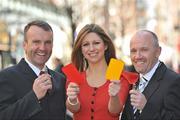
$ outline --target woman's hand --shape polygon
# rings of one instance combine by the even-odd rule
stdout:
[[[112,80],[110,84],[109,85],[109,90],[108,93],[109,91],[109,96],[117,96],[120,90],[120,81],[118,80]]]
[[[119,96],[118,96],[121,86],[120,85],[120,81],[118,80],[112,80],[110,84],[109,85],[109,90],[108,90],[110,98],[109,100],[108,107],[109,112],[113,115],[117,115],[118,116],[122,109],[122,105],[121,105]]]
[[[68,99],[71,104],[74,104],[78,102],[78,98],[77,97],[79,93],[80,90],[78,85],[76,83],[70,82],[67,89],[67,93]]]

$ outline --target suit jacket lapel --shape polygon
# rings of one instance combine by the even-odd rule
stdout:
[[[37,75],[35,73],[29,66],[25,61],[23,57],[21,60],[17,65],[17,66],[19,70],[20,72],[21,70],[22,76],[23,77],[25,77],[22,79],[25,79],[31,82],[32,84],[33,82],[37,77]]]
[[[147,86],[143,92],[143,93],[146,97],[147,101],[151,96],[158,88],[160,84],[160,80],[162,80],[161,77],[162,79],[162,75],[166,70],[167,69],[166,66],[162,63],[160,61],[160,64],[156,71],[149,82]]]

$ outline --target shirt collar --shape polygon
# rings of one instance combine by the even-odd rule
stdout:
[[[143,76],[147,81],[149,81],[155,72],[158,67],[160,63],[158,60],[157,62],[149,72],[144,75],[140,74],[140,78],[141,77]]]
[[[37,76],[39,75],[41,70],[30,62],[29,62],[27,58],[25,56],[25,60],[33,71],[34,71]],[[43,68],[42,70],[43,70],[47,69],[45,64]]]

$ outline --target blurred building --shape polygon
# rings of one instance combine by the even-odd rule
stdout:
[[[161,59],[169,64],[169,66],[178,72],[180,70],[179,65],[180,67],[180,53],[178,50],[178,44],[180,41],[180,4],[180,0],[165,0],[165,2],[163,2],[160,0],[157,1],[156,12],[157,12],[156,17],[157,23],[156,27],[156,31],[158,34],[162,45],[165,46],[163,51],[162,52],[164,51],[164,56],[161,56]],[[168,49],[165,49],[166,48]]]
[[[72,41],[66,37],[68,36],[66,34],[64,38],[64,33],[70,34],[69,33],[69,20],[63,7],[57,7],[49,0],[0,0],[0,50],[1,60],[0,58],[1,64],[0,62],[1,67],[0,68],[4,68],[12,64],[14,64],[19,61],[22,56],[24,55],[22,47],[23,35],[23,31],[24,27],[28,22],[32,20],[39,19],[44,20],[51,24],[52,27],[55,34],[54,35],[54,42],[55,44],[59,43],[59,46],[55,45],[56,50],[52,50],[55,51],[59,50],[58,55],[53,53],[54,56],[66,59],[69,59],[70,55],[63,54],[66,46],[66,53],[71,52],[70,48],[71,46],[68,47],[68,43]],[[69,47],[69,52],[68,50]]]
[[[70,62],[70,56],[73,44],[78,31],[83,26],[88,23],[96,23],[102,26],[105,30],[110,35],[113,40],[115,44],[117,53],[117,57],[123,59],[127,64],[131,64],[129,57],[129,42],[130,38],[134,32],[138,29],[146,29],[151,30],[157,33],[160,40],[163,45],[165,45],[173,51],[174,59],[170,59],[173,68],[177,70],[177,67],[180,63],[179,51],[176,49],[179,42],[180,34],[180,0],[113,0],[0,0],[0,45],[5,47],[1,47],[0,55],[4,54],[4,51],[12,57],[10,58],[14,58],[18,61],[22,57],[23,53],[22,49],[16,49],[21,47],[23,36],[23,28],[26,23],[31,20],[36,19],[42,19],[48,21],[52,25],[56,32],[56,36],[55,45],[53,56],[58,57],[65,63]],[[5,57],[0,59],[3,62]],[[160,58],[165,61],[164,57]],[[1,63],[3,67],[5,63]]]

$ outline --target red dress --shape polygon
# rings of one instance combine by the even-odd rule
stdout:
[[[109,94],[108,93],[108,87],[110,83],[110,81],[108,81],[103,85],[97,88],[90,87],[87,82],[86,79],[85,72],[82,73],[82,74],[84,78],[80,86],[80,92],[78,97],[81,105],[80,104],[80,109],[78,112],[74,113],[74,117],[73,115],[74,120],[119,120],[119,114],[114,115],[109,112],[108,109]],[[129,92],[129,85],[128,81],[123,78],[121,78],[121,88],[119,94],[120,99],[121,103],[125,104],[126,99]]]

